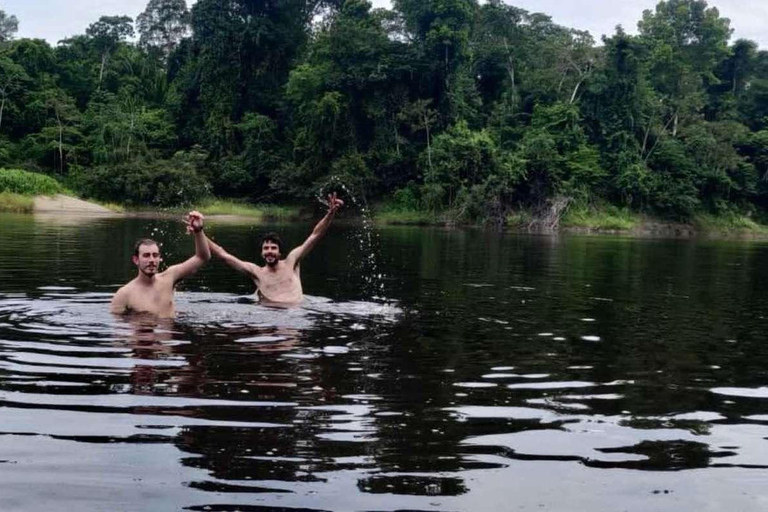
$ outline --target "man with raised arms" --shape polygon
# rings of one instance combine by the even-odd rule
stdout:
[[[243,261],[230,254],[216,243],[208,239],[210,249],[213,255],[221,259],[231,267],[249,276],[254,282],[257,288],[256,292],[262,304],[277,306],[287,306],[299,304],[303,298],[303,293],[300,276],[300,264],[303,259],[326,233],[334,218],[336,213],[343,205],[343,201],[337,198],[336,193],[328,195],[328,213],[320,220],[304,243],[292,250],[285,256],[283,244],[278,235],[274,233],[270,233],[263,237],[261,244],[261,255],[265,262],[265,266],[259,266],[253,263]]]
[[[195,255],[179,264],[168,267],[165,271],[158,273],[158,267],[162,260],[158,243],[150,239],[141,239],[136,243],[132,260],[138,269],[138,276],[118,290],[112,300],[110,309],[112,313],[123,314],[132,312],[141,313],[148,313],[164,318],[171,318],[175,316],[174,291],[176,284],[181,280],[194,274],[211,258],[210,250],[203,232],[203,215],[196,211],[192,211],[186,216],[187,231],[194,235],[195,243]]]

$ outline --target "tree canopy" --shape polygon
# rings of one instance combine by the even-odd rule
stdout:
[[[100,17],[79,34],[52,46],[42,40],[14,39],[19,20],[0,10],[0,163],[53,174],[95,197],[126,202],[164,204],[195,199],[201,192],[260,201],[296,201],[338,182],[371,198],[399,202],[410,208],[453,212],[457,218],[499,220],[518,208],[539,208],[559,198],[586,203],[604,202],[680,219],[700,211],[764,213],[768,195],[768,53],[749,40],[731,41],[731,22],[703,0],[666,0],[641,15],[636,36],[621,30],[597,43],[587,32],[555,24],[547,14],[529,12],[499,0],[394,0],[392,9],[374,9],[368,0],[276,0],[267,2],[198,0],[190,10],[184,0],[151,0],[136,21],[121,15]]]

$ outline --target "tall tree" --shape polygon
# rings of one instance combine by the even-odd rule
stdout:
[[[2,128],[3,114],[7,104],[16,94],[29,79],[23,67],[17,64],[12,60],[6,56],[0,55],[0,129]]]
[[[18,29],[18,20],[16,16],[7,14],[2,10],[0,10],[0,43],[11,40]]]
[[[163,61],[167,59],[185,36],[189,35],[191,26],[191,16],[185,0],[150,0],[145,10],[137,18],[137,28],[140,36],[139,45],[144,48],[158,51]]]
[[[523,70],[527,63],[524,59],[531,57],[533,41],[530,35],[529,15],[525,10],[509,5],[500,0],[491,0],[479,8],[475,21],[472,40],[474,47],[473,64],[478,76],[484,99],[492,101],[503,99],[502,94],[507,93],[507,102],[516,103],[520,100],[518,90]]]
[[[458,113],[471,114],[472,108],[466,103],[472,103],[475,92],[474,84],[464,79],[469,75],[470,35],[478,0],[394,0],[395,9],[403,14],[406,27],[420,45],[423,57],[430,67],[430,92],[439,111],[445,119],[456,118]]]
[[[666,111],[663,115],[669,120],[672,137],[677,136],[680,120],[697,114],[704,105],[704,86],[717,81],[713,73],[715,68],[729,53],[727,44],[731,34],[730,21],[720,16],[716,8],[708,6],[705,0],[667,0],[659,3],[654,12],[645,10],[642,19],[638,24],[640,35],[651,45],[651,76],[653,85],[661,96]]]
[[[283,0],[264,2],[237,0],[222,2],[218,0],[199,0],[192,8],[192,39],[176,52],[183,53],[183,62],[174,73],[175,77],[170,97],[171,106],[180,124],[180,138],[192,144],[201,144],[216,156],[237,153],[242,149],[236,127],[248,112],[254,112],[274,118],[278,116],[286,81],[300,50],[307,41],[311,22],[319,5],[325,3],[318,0]]]
[[[90,25],[86,30],[86,35],[91,38],[96,47],[98,48],[101,54],[98,83],[100,89],[105,67],[110,55],[116,48],[119,43],[129,37],[133,37],[134,33],[132,17],[124,16],[102,16],[98,21]]]

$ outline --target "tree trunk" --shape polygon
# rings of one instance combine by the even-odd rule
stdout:
[[[97,90],[100,90],[100,86],[102,81],[103,75],[103,74],[108,56],[108,51],[105,51],[102,56],[99,75]]]
[[[510,77],[511,83],[511,92],[513,99],[516,93],[515,74],[515,70],[511,52],[510,53],[508,42],[506,38],[503,38],[504,46],[507,52],[508,73]]]
[[[431,150],[430,134],[429,127],[429,123],[425,112],[424,119],[424,123],[427,139],[428,160],[428,164],[431,172],[432,169]]]
[[[397,127],[397,122],[394,115],[393,116],[393,126],[395,135],[396,151],[399,158],[400,156],[399,136],[398,132]],[[0,119],[1,121],[1,117],[0,115]],[[1,110],[0,113],[1,115]]]
[[[2,120],[3,116],[4,106],[6,102],[6,98],[4,95],[0,104],[0,129],[2,125]]]
[[[64,159],[63,154],[63,128],[58,111],[56,111],[56,117],[59,130],[59,174],[63,176],[63,163]]]
[[[569,104],[573,104],[575,100],[576,96],[581,84],[582,84],[583,80],[581,80],[575,85],[574,89],[570,98]]]
[[[675,113],[670,119],[663,127],[661,133],[657,136],[656,140],[646,156],[645,155],[644,162],[647,162],[654,151],[658,144],[661,137],[666,131],[668,129],[669,125],[672,121],[677,119],[679,113],[675,112]],[[649,128],[650,130],[650,125]]]
[[[561,91],[565,80],[567,75],[565,74],[563,74],[557,88],[557,94],[559,95]]]
[[[132,110],[131,115],[130,130],[129,130],[127,146],[127,159],[130,160],[130,155],[132,139],[132,135],[134,126],[135,115],[133,111]]]
[[[654,117],[652,117],[649,122],[644,135],[643,143],[640,154],[641,158],[643,158],[644,157],[650,132],[652,126],[654,121]]]
[[[679,117],[677,111],[674,115],[673,119],[673,123],[672,136],[676,138],[677,133]]]

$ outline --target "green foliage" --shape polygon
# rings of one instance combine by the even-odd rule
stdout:
[[[107,166],[99,166],[86,169],[78,169],[73,172],[70,178],[73,188],[82,192],[85,196],[107,201],[122,202],[132,206],[145,207],[164,207],[191,204],[207,196],[210,192],[209,184],[200,171],[203,155],[179,152],[170,159],[146,161],[138,160]]]
[[[497,147],[487,131],[475,132],[471,131],[466,122],[461,122],[435,138],[432,150],[431,162],[422,160],[421,165],[427,183],[440,183],[445,187],[449,196],[448,203],[450,207],[453,198],[460,188],[470,186],[484,182],[491,173],[495,173],[499,165]]]
[[[213,200],[205,200],[197,207],[207,215],[228,215],[250,217],[262,220],[293,220],[299,218],[299,208],[285,206],[266,204],[252,204],[244,201],[215,199]]]
[[[692,222],[698,229],[710,232],[715,231],[731,233],[741,231],[756,232],[764,235],[768,233],[768,227],[757,222],[754,218],[731,211],[726,211],[717,215],[704,213],[698,213],[693,217]]]
[[[533,219],[532,215],[529,211],[525,210],[518,210],[510,212],[506,217],[505,222],[507,227],[519,229],[527,228],[530,224]]]
[[[531,196],[539,201],[555,195],[574,196],[585,199],[592,192],[599,191],[599,187],[606,174],[601,167],[598,150],[589,145],[580,122],[580,112],[574,104],[556,103],[548,107],[537,106],[534,111],[530,128],[524,134],[518,154],[523,163]]]
[[[640,219],[638,215],[627,209],[620,208],[610,205],[601,204],[597,205],[590,205],[583,203],[579,203],[570,206],[560,222],[564,227],[585,228],[591,230],[626,231],[630,230],[640,223]]]
[[[408,186],[395,191],[393,195],[393,199],[390,204],[390,209],[402,211],[417,210],[421,208],[418,189],[413,184],[409,184]]]
[[[131,18],[126,16],[103,16],[96,22],[91,24],[86,30],[86,35],[96,41],[98,46],[105,47],[114,47],[120,41],[126,38],[134,36],[134,32]]]
[[[395,191],[391,200],[380,203],[375,207],[374,212],[376,222],[384,224],[403,225],[425,225],[434,224],[440,221],[440,217],[436,213],[425,206],[421,196],[422,192],[413,182],[406,186]]]
[[[16,21],[0,11],[0,164],[53,173],[87,195],[130,204],[165,205],[194,200],[212,192],[219,196],[294,203],[339,188],[375,201],[387,198],[385,210],[424,218],[503,223],[516,211],[539,212],[556,197],[586,204],[608,205],[683,219],[702,213],[758,212],[768,206],[768,54],[744,39],[729,46],[731,24],[703,0],[664,0],[641,16],[638,36],[618,31],[598,46],[588,33],[558,25],[545,14],[528,12],[500,0],[394,0],[392,9],[374,9],[368,0],[283,0],[276,2],[198,0],[190,10],[184,0],[150,0],[136,22],[140,41],[132,43],[133,21],[126,16],[105,16],[54,48],[42,40],[12,40]]]
[[[150,51],[156,51],[163,59],[167,59],[190,30],[190,14],[185,0],[149,0],[145,10],[137,18],[137,28],[140,35],[139,44]]]
[[[484,218],[491,214],[488,209],[489,203],[493,210],[493,214],[504,215],[504,199],[514,193],[514,188],[524,177],[524,170],[513,157],[500,150],[488,131],[472,131],[465,122],[461,122],[435,138],[431,156],[427,153],[422,154],[420,164],[425,176],[425,187],[424,192],[425,204],[432,209],[440,209],[444,207],[455,209],[458,217],[463,219]]]
[[[0,43],[10,40],[17,31],[18,29],[18,20],[16,16],[7,14],[2,10],[0,10]]]
[[[376,211],[374,219],[376,223],[391,225],[425,225],[444,224],[448,223],[446,219],[431,212],[413,209],[390,209],[385,205]]]
[[[19,213],[31,213],[34,209],[34,198],[26,195],[16,194],[8,192],[0,192],[0,212]]]
[[[64,188],[60,183],[51,177],[46,175],[15,169],[0,169],[0,192],[6,192],[15,194],[31,196],[38,195],[53,195],[64,192]]]

